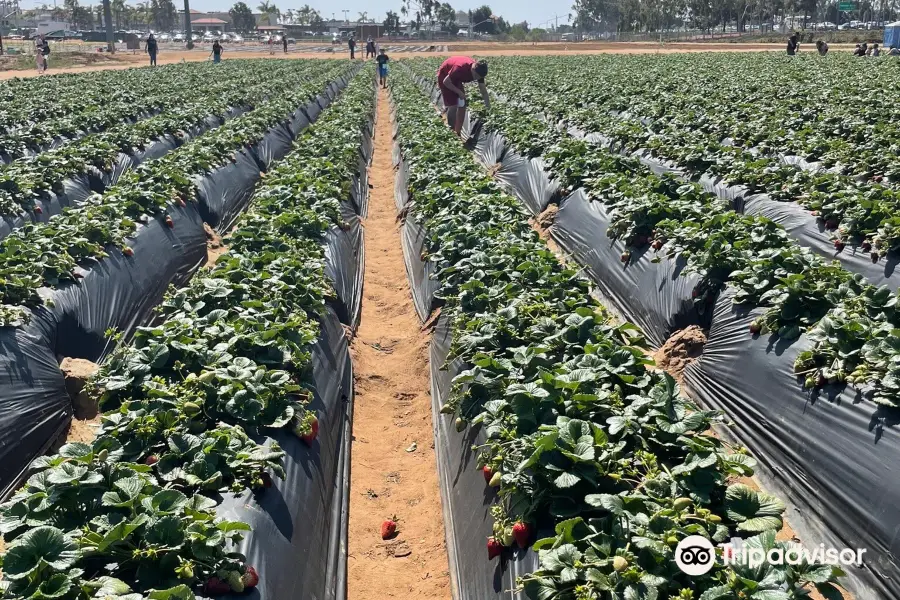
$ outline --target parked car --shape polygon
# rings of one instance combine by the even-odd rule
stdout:
[[[175,42],[184,42],[185,40],[185,35],[182,33],[178,33],[173,36],[172,41]]]

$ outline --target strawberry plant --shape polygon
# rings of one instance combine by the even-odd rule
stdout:
[[[275,442],[257,443],[252,436],[289,426],[298,417],[311,424],[315,417],[308,410],[311,357],[308,348],[318,337],[318,319],[332,290],[325,278],[323,236],[330,227],[343,225],[338,203],[349,198],[343,193],[345,176],[357,168],[363,126],[373,113],[374,98],[370,67],[319,118],[315,130],[300,135],[291,153],[269,171],[215,267],[180,290],[172,290],[158,309],[158,324],[140,329],[130,345],[119,345],[87,389],[101,400],[105,409],[98,437],[90,444],[66,444],[58,454],[35,460],[29,480],[0,510],[0,530],[9,544],[2,560],[4,598],[61,598],[84,600],[99,597],[193,600],[198,595],[240,593],[258,586],[263,565],[250,565],[233,547],[250,528],[242,522],[220,520],[215,512],[222,493],[264,492],[272,486],[272,475],[284,478],[284,453]]]
[[[533,543],[540,556],[542,569],[519,580],[529,598],[677,597],[685,587],[709,594],[731,585],[783,590],[785,598],[804,598],[810,581],[830,586],[841,573],[834,571],[785,576],[777,582],[723,568],[691,580],[674,565],[674,546],[687,535],[701,535],[720,543],[739,530],[768,535],[780,528],[784,505],[770,496],[730,482],[753,473],[755,462],[742,448],[731,448],[706,432],[724,417],[715,411],[703,411],[683,397],[671,376],[650,370],[644,342],[632,324],[615,324],[590,295],[588,283],[573,270],[561,265],[530,227],[518,203],[482,173],[409,78],[396,77],[391,82],[401,154],[408,167],[410,208],[406,218],[421,221],[428,233],[424,255],[434,266],[452,335],[449,358],[463,361],[441,409],[444,418],[455,418],[457,430],[480,424],[486,440],[473,449],[487,486],[497,487],[497,501],[492,507],[493,535],[486,540],[489,560],[503,555],[505,547],[530,543],[531,525],[555,527],[556,536]],[[657,195],[663,221],[693,210],[688,189],[672,178],[646,176],[636,165],[630,173],[610,178],[623,199],[636,187],[644,197]],[[619,158],[580,151],[551,157],[560,167],[563,186],[602,185],[594,169],[623,164]],[[617,234],[637,241],[653,233],[635,226]],[[635,214],[653,219],[654,211],[635,209]]]

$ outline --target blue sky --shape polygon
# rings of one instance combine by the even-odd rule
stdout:
[[[571,0],[544,0],[540,1],[502,0],[489,0],[481,2],[459,3],[450,1],[451,5],[458,10],[467,10],[476,8],[487,3],[496,14],[513,23],[525,20],[531,25],[537,26],[543,22],[543,27],[547,26],[547,21],[556,14],[560,15],[559,23],[564,25],[572,3]],[[291,8],[297,9],[307,3],[321,13],[323,18],[330,19],[333,12],[339,19],[343,17],[343,9],[347,9],[349,18],[354,20],[361,11],[368,12],[369,17],[381,21],[389,9],[399,13],[403,0],[387,0],[383,2],[374,2],[362,0],[314,0],[308,2],[304,0],[273,0],[281,11]],[[233,4],[233,0],[190,0],[191,8],[198,10],[227,10]],[[259,0],[245,0],[254,11]],[[183,3],[177,0],[175,5],[180,7]]]

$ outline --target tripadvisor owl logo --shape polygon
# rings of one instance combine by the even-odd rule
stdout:
[[[695,576],[703,575],[710,571],[715,563],[716,555],[714,546],[709,540],[702,536],[692,535],[681,540],[678,544],[675,551],[675,561],[680,570],[688,575]]]
[[[723,566],[745,565],[752,569],[767,564],[778,566],[783,565],[799,565],[804,564],[842,566],[862,566],[866,549],[837,548],[826,548],[823,543],[809,551],[798,544],[780,545],[765,547],[759,542],[747,544],[740,538],[732,538],[730,542],[722,545],[721,561]],[[693,535],[680,540],[675,551],[675,561],[680,570],[689,576],[699,576],[708,573],[716,563],[717,557],[716,550],[711,541],[701,536]]]

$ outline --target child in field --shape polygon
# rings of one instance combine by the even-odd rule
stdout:
[[[381,49],[379,54],[376,58],[378,65],[378,71],[380,83],[384,89],[386,87],[386,81],[388,70],[387,64],[389,59],[384,50]]]

